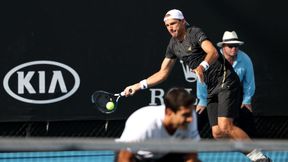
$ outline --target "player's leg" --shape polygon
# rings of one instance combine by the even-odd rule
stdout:
[[[245,131],[244,131],[240,128],[234,125],[233,121],[239,114],[239,108],[241,104],[242,100],[242,96],[241,89],[237,87],[233,88],[229,87],[225,87],[219,92],[218,97],[219,102],[218,105],[218,124],[220,131],[229,137],[233,139],[240,140],[250,140],[250,138]],[[252,161],[257,161],[261,160],[263,162],[270,162],[270,159],[264,155],[261,151],[255,149],[248,153],[247,156]]]
[[[234,125],[233,120],[232,118],[222,117],[218,117],[218,126],[220,130],[220,132],[224,134],[226,136],[236,140],[250,140],[250,138],[247,134],[246,132],[245,132],[240,128]]]
[[[198,154],[196,153],[170,153],[166,155],[159,159],[152,161],[155,162],[184,162],[188,161],[195,162],[200,162],[200,159],[198,159]]]
[[[227,136],[233,139],[238,139],[243,140],[243,139],[247,140],[251,138],[246,133],[240,128],[233,124],[235,118],[239,116],[239,109],[241,105],[242,99],[241,87],[237,86],[233,87],[224,86],[221,90],[218,95],[218,124],[220,131],[226,135]]]
[[[240,108],[239,117],[237,117],[234,121],[235,125],[236,125],[246,132],[249,136],[249,137],[253,138],[258,137],[258,133],[256,127],[255,118],[252,112],[250,112],[247,108],[243,107],[245,108]]]
[[[136,161],[136,156],[134,155],[135,154],[127,150],[121,150],[115,153],[114,162],[121,162],[132,161]]]
[[[207,113],[209,121],[210,127],[211,125],[212,133],[213,138],[217,139],[224,138],[225,136],[221,131],[218,125],[218,100],[217,96],[213,96],[213,97],[208,98]]]

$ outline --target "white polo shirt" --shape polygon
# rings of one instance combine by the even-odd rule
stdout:
[[[130,116],[127,120],[125,126],[124,130],[121,136],[117,141],[122,142],[139,142],[150,139],[152,140],[159,139],[163,140],[164,139],[189,139],[200,140],[200,136],[198,131],[197,122],[197,117],[195,111],[192,112],[192,116],[193,118],[192,122],[188,125],[187,129],[182,129],[178,128],[175,133],[171,135],[167,132],[165,127],[163,125],[163,121],[165,114],[165,105],[159,106],[147,106],[139,109],[132,114]],[[166,154],[152,154],[151,152],[141,151],[136,152],[144,158],[147,157],[159,158]]]

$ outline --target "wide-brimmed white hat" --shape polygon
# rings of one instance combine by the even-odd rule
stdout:
[[[235,31],[229,32],[231,31],[225,31],[223,36],[222,38],[222,42],[218,42],[217,45],[218,47],[222,47],[223,44],[237,44],[241,45],[245,43],[243,41],[239,41],[238,38],[238,37]]]

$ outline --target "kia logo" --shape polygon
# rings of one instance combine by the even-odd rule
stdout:
[[[3,83],[4,88],[9,95],[18,100],[23,102],[37,104],[46,104],[58,102],[67,98],[74,94],[80,86],[80,80],[79,76],[75,70],[65,64],[53,61],[42,60],[40,61],[34,61],[25,63],[15,67],[6,74],[4,78]]]

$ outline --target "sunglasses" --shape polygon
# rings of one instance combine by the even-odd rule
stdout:
[[[232,48],[234,47],[237,48],[239,47],[239,44],[226,44],[227,47]]]

